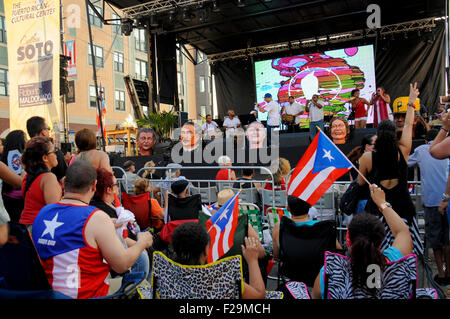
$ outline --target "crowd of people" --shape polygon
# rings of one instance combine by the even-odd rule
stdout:
[[[191,193],[192,183],[182,173],[182,165],[168,163],[164,178],[151,169],[156,164],[150,160],[142,177],[137,175],[135,162],[129,160],[123,163],[127,184],[119,183],[110,164],[108,154],[97,149],[96,133],[89,129],[76,131],[75,140],[78,151],[68,162],[49,137],[50,128],[42,117],[32,117],[27,121],[28,141],[23,131],[11,131],[4,142],[0,165],[0,177],[3,182],[0,210],[0,246],[8,241],[8,222],[24,224],[30,233],[48,280],[53,289],[73,298],[90,298],[104,296],[112,293],[108,280],[130,272],[144,272],[146,280],[151,281],[151,263],[153,250],[161,250],[176,262],[185,265],[206,265],[211,239],[205,226],[199,223],[199,214],[206,211],[200,194]],[[270,259],[280,260],[280,273],[285,279],[305,282],[313,298],[327,298],[326,272],[337,271],[324,268],[324,251],[348,254],[352,269],[350,281],[354,290],[366,297],[374,297],[375,290],[362,288],[368,280],[367,266],[375,264],[382,268],[411,254],[422,256],[425,249],[418,230],[417,213],[408,189],[407,167],[419,166],[421,171],[421,188],[425,217],[425,245],[433,250],[438,270],[433,280],[440,285],[450,284],[450,258],[448,201],[450,192],[450,139],[447,135],[450,128],[450,120],[446,111],[442,111],[442,126],[440,130],[429,130],[426,134],[426,143],[411,152],[415,112],[413,104],[419,94],[416,84],[411,86],[408,106],[399,135],[399,125],[385,118],[378,123],[376,135],[368,135],[348,157],[359,168],[360,174],[351,174],[359,186],[357,207],[349,224],[345,243],[339,242],[334,223],[310,218],[311,205],[297,197],[288,196],[283,214],[270,235],[271,246],[267,247],[249,222],[242,247],[237,247],[244,258],[247,270],[242,298],[265,298],[267,276],[264,272]],[[255,188],[259,195],[254,202],[265,215],[269,206],[262,207],[261,190],[286,191],[292,163],[281,157],[274,164],[273,179],[255,181],[255,170],[248,164],[237,175],[228,156],[220,156],[216,181],[230,181],[229,187],[217,190],[217,201],[208,208],[211,216],[235,195],[234,189]],[[142,131],[136,139],[143,139],[149,156],[156,137],[152,130]],[[369,102],[358,97],[358,92],[354,90],[355,104],[388,103],[383,92]],[[312,111],[319,103],[313,98],[307,107]],[[231,120],[227,122],[227,130],[240,126]],[[357,113],[359,125],[364,126],[364,114]],[[216,126],[210,122],[201,129],[207,132]],[[79,272],[76,282],[71,281],[73,271]],[[276,288],[289,295],[284,285]],[[346,126],[339,129],[345,135]],[[369,180],[369,186],[363,176]]]

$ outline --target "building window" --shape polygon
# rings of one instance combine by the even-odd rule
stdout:
[[[147,51],[146,46],[147,41],[146,40],[145,30],[143,29],[134,29],[135,48],[140,51],[146,52]]]
[[[136,78],[143,81],[147,78],[147,63],[148,62],[137,59],[136,58],[135,65],[135,70]]]
[[[89,107],[92,108],[97,109],[96,97],[95,90],[95,85],[89,85]],[[100,92],[100,87],[98,87],[99,92],[99,96],[101,93],[102,95],[105,99],[105,89],[106,88],[102,87]]]
[[[177,72],[177,78],[178,88],[178,92],[180,96],[184,96],[184,89],[183,76],[181,72]]]
[[[0,69],[0,96],[7,96],[9,95],[8,90],[8,70],[4,69]]]
[[[124,57],[123,53],[118,52],[114,52],[114,71],[121,72],[123,73],[124,71]]]
[[[125,111],[125,91],[115,90],[115,109],[119,111]]]
[[[89,6],[88,8],[89,18],[90,24],[96,26],[100,28],[102,28],[102,23],[101,19],[97,16],[93,9]],[[102,10],[101,8],[97,7],[96,6],[96,10],[99,12],[103,11]]]
[[[177,62],[179,65],[183,65],[183,55],[181,51],[183,49],[181,48],[176,50],[177,58]]]
[[[96,67],[103,67],[103,48],[99,46],[93,45],[94,49],[95,57],[95,61]],[[88,64],[91,65],[92,65],[91,47],[89,43],[88,44]]]
[[[6,17],[0,16],[0,43],[6,43],[6,27],[5,18]]]
[[[112,30],[114,34],[118,34],[121,35],[121,21],[119,20],[113,20],[112,23]],[[112,13],[112,15],[111,19],[121,19],[120,16],[114,13]]]
[[[205,81],[205,77],[204,76],[200,76],[199,78],[199,82],[200,92],[202,92],[202,93],[206,91]]]

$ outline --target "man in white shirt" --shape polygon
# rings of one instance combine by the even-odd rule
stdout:
[[[268,111],[267,128],[267,145],[270,146],[271,144],[271,136],[272,130],[279,127],[280,123],[280,108],[279,104],[275,101],[272,100],[272,96],[270,93],[266,93],[264,97],[264,101],[265,100],[267,104],[260,108],[260,111],[264,113]]]
[[[226,137],[234,136],[236,132],[239,132],[238,128],[242,127],[241,126],[241,123],[238,117],[236,117],[234,111],[232,110],[228,110],[228,117],[226,117],[224,121],[223,126],[225,129]]]
[[[324,130],[324,115],[323,111],[324,103],[320,100],[318,95],[314,94],[311,101],[307,101],[305,111],[309,112],[310,120],[310,128],[309,126],[311,140],[314,139],[314,138],[318,131],[316,127],[317,126],[322,130]]]
[[[209,113],[207,116],[206,114],[206,122],[201,126],[203,137],[204,135],[204,139],[208,141],[216,138],[218,134],[217,130],[218,128],[218,124],[214,121],[212,121],[212,117]]]
[[[299,132],[300,116],[304,113],[304,109],[302,105],[296,102],[295,103],[295,98],[293,96],[289,96],[289,102],[284,105],[281,112],[283,114],[293,115],[295,119],[294,122],[288,125],[288,131],[293,133],[295,132]]]

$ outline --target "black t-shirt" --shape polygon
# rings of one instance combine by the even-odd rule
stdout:
[[[56,151],[55,155],[57,156],[58,165],[55,167],[51,169],[51,172],[56,175],[58,181],[59,181],[65,176],[67,168],[67,165],[64,158],[64,155],[60,149],[56,149],[55,151]]]

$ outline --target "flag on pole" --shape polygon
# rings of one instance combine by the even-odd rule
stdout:
[[[234,236],[238,221],[239,207],[239,191],[223,205],[205,224],[210,235],[211,239],[210,247],[208,257],[208,263],[214,262],[224,255],[233,246]]]
[[[101,116],[103,127],[103,135],[105,138],[106,134],[105,123],[106,105],[105,97],[103,96],[104,94],[101,84],[100,83],[99,92],[99,96],[101,99]],[[98,128],[98,132],[101,132],[100,118],[98,112],[97,113],[96,117]]]
[[[307,202],[313,206],[337,179],[349,171],[353,165],[347,158],[325,134],[320,130],[298,163],[292,174],[289,182],[287,191],[288,195],[293,195]]]

